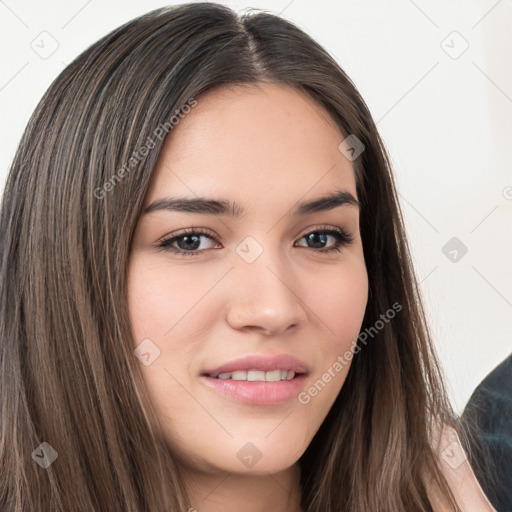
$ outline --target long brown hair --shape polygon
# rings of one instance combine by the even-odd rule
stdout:
[[[431,511],[425,481],[431,478],[453,499],[439,468],[438,456],[432,447],[432,426],[454,421],[427,326],[413,269],[388,156],[366,105],[349,78],[325,50],[290,22],[263,11],[239,16],[227,7],[211,3],[197,3],[159,9],[126,23],[88,48],[57,76],[32,115],[15,156],[4,192],[0,221],[0,408],[0,510],[18,512],[111,510],[136,512],[185,511],[190,507],[177,461],[166,445],[154,410],[149,402],[136,358],[126,303],[126,270],[131,240],[154,167],[165,138],[187,104],[216,87],[272,81],[287,84],[307,93],[330,113],[344,135],[355,135],[364,145],[364,151],[354,162],[361,209],[360,227],[370,288],[362,330],[370,329],[395,302],[402,308],[354,357],[346,381],[325,421],[301,458],[302,507],[306,512]]]

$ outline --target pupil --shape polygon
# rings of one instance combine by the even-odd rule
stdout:
[[[200,246],[199,240],[200,236],[199,238],[197,235],[186,235],[188,236],[184,236],[180,239],[185,242],[183,244],[179,243],[180,249],[190,250],[192,249],[196,249]],[[189,244],[191,243],[190,241],[191,239],[195,239],[193,243],[192,241],[193,247],[187,246],[187,240]],[[185,247],[181,247],[183,245]]]
[[[324,244],[326,240],[325,239],[327,236],[327,234],[323,233],[312,233],[308,236],[308,240],[314,242],[314,239],[317,238],[322,237]],[[319,247],[322,248],[323,246]]]

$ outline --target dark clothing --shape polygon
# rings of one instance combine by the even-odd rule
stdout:
[[[482,488],[489,500],[498,512],[512,512],[512,353],[484,379],[472,394],[465,408],[461,418],[463,430],[467,433],[469,443],[468,456],[476,476]]]

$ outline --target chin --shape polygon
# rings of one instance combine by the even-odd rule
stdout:
[[[222,454],[208,454],[208,458],[203,455],[203,466],[209,472],[220,472],[233,473],[245,475],[259,475],[264,476],[270,474],[276,474],[285,471],[294,465],[300,457],[301,453],[289,449],[285,451],[274,450],[268,442],[266,447],[259,449],[257,443],[247,442],[240,447],[235,447],[228,449]]]

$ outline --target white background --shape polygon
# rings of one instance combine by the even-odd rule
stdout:
[[[320,42],[336,59],[357,86],[370,109],[391,155],[416,267],[433,332],[456,409],[460,413],[471,393],[484,376],[512,351],[512,0],[459,0],[315,1],[295,0],[223,2],[238,11],[252,6],[283,14]],[[3,187],[8,169],[30,114],[53,79],[85,48],[122,23],[151,10],[175,2],[123,0],[92,0],[48,1],[0,0],[0,141],[0,191]],[[453,236],[457,237],[469,250],[454,263],[441,250]],[[50,56],[37,54],[53,50],[52,45],[57,48]]]

